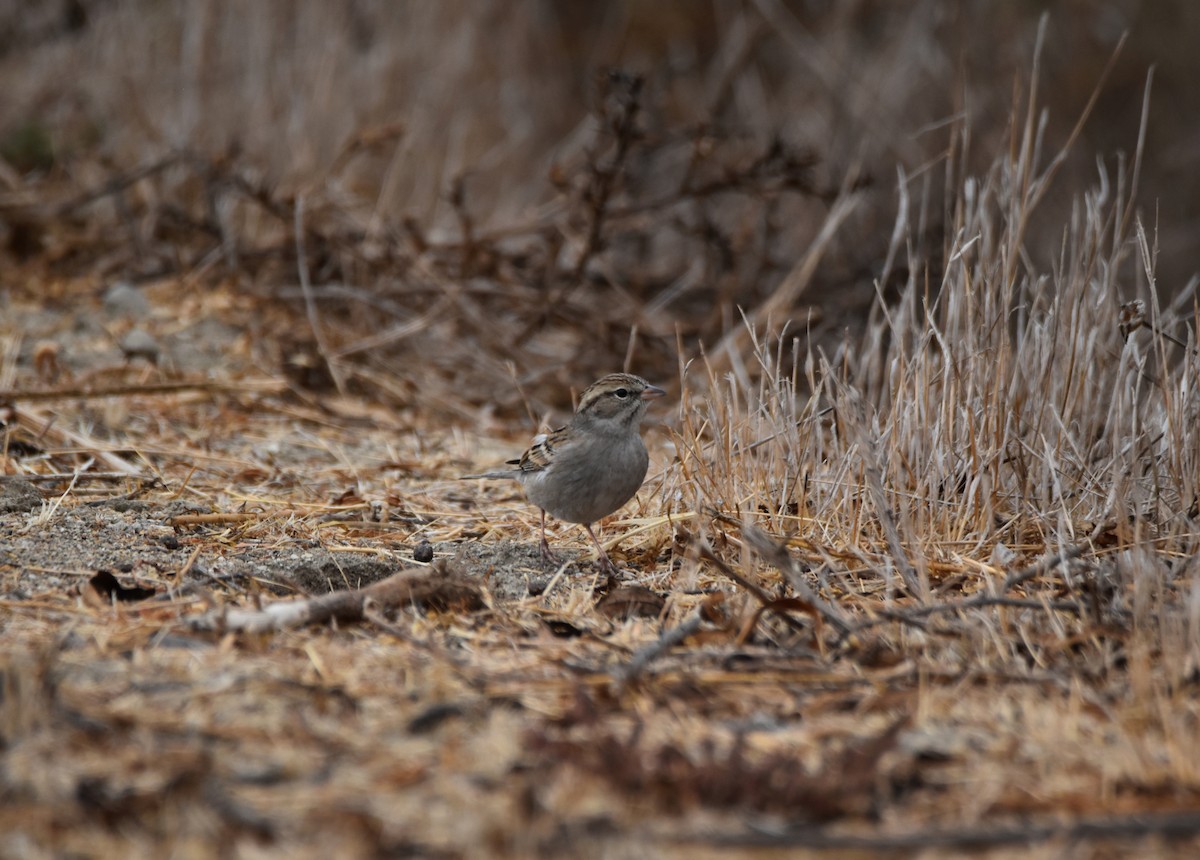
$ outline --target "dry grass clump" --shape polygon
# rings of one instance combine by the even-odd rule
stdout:
[[[960,185],[945,214],[946,244],[931,261],[914,255],[912,199],[923,181],[903,177],[893,248],[908,247],[907,280],[893,301],[877,303],[862,337],[848,337],[829,353],[811,350],[793,322],[774,335],[751,323],[744,354],[732,336],[695,367],[682,369],[682,391],[704,390],[704,400],[685,399],[681,412],[681,482],[697,493],[683,502],[769,518],[779,528],[793,528],[787,517],[809,513],[822,524],[843,516],[842,535],[862,534],[869,521],[896,522],[919,567],[939,553],[917,550],[931,537],[973,555],[987,554],[998,544],[1068,546],[1085,539],[1187,541],[1197,505],[1195,280],[1163,308],[1155,276],[1156,246],[1135,212],[1140,157],[1100,168],[1099,185],[1079,199],[1061,230],[1060,250],[1044,270],[1027,251],[1028,232],[1066,154],[1044,155],[1033,102],[1023,123],[1014,121],[1014,156],[999,160],[981,177],[964,171],[969,138],[965,129],[954,135],[945,173]]]
[[[942,271],[911,258],[908,281],[895,302],[879,305],[861,339],[847,339],[833,355],[803,353],[801,337],[787,329],[767,339],[751,328],[751,353],[718,352],[683,370],[679,470],[663,480],[665,504],[760,521],[804,544],[817,562],[848,553],[870,567],[912,567],[920,576],[920,599],[966,559],[994,560],[1087,544],[1117,557],[1137,546],[1185,559],[1194,550],[1197,496],[1197,360],[1193,291],[1184,291],[1166,308],[1158,304],[1152,243],[1133,211],[1137,164],[1121,164],[1078,202],[1050,271],[1042,271],[1024,250],[1024,231],[1059,162],[1040,165],[1034,127],[1027,123],[1014,159],[1001,160],[983,177],[964,176],[951,213]],[[986,566],[960,569],[969,590],[987,586]],[[905,237],[910,212],[901,209],[896,236]]]
[[[963,175],[952,203],[941,271],[916,258],[896,302],[880,303],[867,330],[831,354],[809,350],[789,328],[768,336],[749,326],[749,352],[716,351],[683,366],[677,465],[664,473],[658,492],[664,509],[713,522],[707,531],[741,572],[706,563],[687,580],[707,587],[736,578],[750,608],[813,616],[818,651],[836,642],[850,661],[908,663],[926,680],[913,707],[926,733],[981,731],[992,740],[1014,731],[1026,748],[1007,762],[991,761],[999,788],[1012,785],[1010,768],[1040,762],[1039,796],[1091,808],[1084,796],[1154,804],[1166,794],[1192,809],[1200,784],[1191,757],[1177,753],[1200,740],[1194,696],[1200,662],[1197,574],[1200,389],[1196,306],[1191,288],[1168,306],[1158,303],[1154,246],[1135,211],[1138,159],[1101,172],[1098,187],[1081,198],[1062,230],[1061,251],[1044,271],[1026,251],[1024,232],[1060,162],[1041,155],[1032,118],[1013,134],[1019,145],[981,177]],[[1039,685],[1055,704],[1039,717],[1009,712],[1017,684]],[[1096,708],[1113,734],[1101,742],[1086,720],[1056,718]],[[1032,808],[1014,798],[982,788],[991,812]],[[768,623],[771,639],[796,647],[795,633]],[[904,243],[911,214],[902,206],[896,235]],[[792,547],[791,558],[779,552],[761,528]]]

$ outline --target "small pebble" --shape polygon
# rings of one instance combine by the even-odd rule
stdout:
[[[156,339],[142,328],[135,328],[130,330],[120,342],[120,347],[129,361],[140,357],[152,364],[157,364],[160,348]]]
[[[40,506],[43,501],[43,496],[35,485],[18,477],[6,477],[0,480],[0,513],[23,513],[32,511]]]
[[[416,562],[427,563],[432,561],[434,556],[433,548],[428,540],[423,540],[413,549],[413,557]]]
[[[106,312],[113,317],[140,318],[147,316],[150,311],[150,304],[144,294],[136,287],[126,281],[118,281],[107,289],[103,297],[103,304]]]

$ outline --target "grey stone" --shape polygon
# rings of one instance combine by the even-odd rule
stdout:
[[[139,357],[143,358],[153,364],[158,362],[160,347],[158,341],[142,328],[133,328],[121,339],[120,346],[127,359],[132,360]]]
[[[4,476],[0,478],[0,513],[17,513],[33,511],[41,505],[44,498],[35,485],[19,477]]]
[[[140,289],[125,281],[118,281],[108,288],[103,297],[103,303],[106,313],[113,317],[124,317],[134,319],[142,318],[148,315],[150,311],[150,303]]]

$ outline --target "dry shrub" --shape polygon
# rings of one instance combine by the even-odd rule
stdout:
[[[902,186],[895,236],[909,251],[907,279],[893,302],[879,301],[862,336],[849,336],[831,352],[807,349],[799,331],[746,324],[745,351],[733,340],[680,368],[682,399],[675,443],[678,460],[661,478],[660,503],[677,516],[694,511],[711,523],[717,544],[737,539],[738,522],[759,524],[789,542],[805,571],[839,602],[888,621],[885,649],[917,654],[946,673],[1041,670],[1062,681],[1077,674],[1114,680],[1130,701],[1160,703],[1153,730],[1174,743],[1195,741],[1194,707],[1180,709],[1182,692],[1197,683],[1197,582],[1200,396],[1194,293],[1189,289],[1164,306],[1157,287],[1154,243],[1134,205],[1141,154],[1101,169],[1096,187],[1080,197],[1060,232],[1060,251],[1049,267],[1041,268],[1027,251],[1025,233],[1062,160],[1040,150],[1035,109],[1014,114],[1015,150],[979,177],[947,165],[960,184],[945,213],[946,241],[936,268],[912,254],[912,188]],[[1021,565],[1040,557],[1046,562],[1021,572]],[[1178,760],[1171,770],[1192,773],[1190,765]],[[780,584],[768,568],[762,582]]]

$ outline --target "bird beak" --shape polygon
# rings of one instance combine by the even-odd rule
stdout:
[[[640,394],[640,399],[645,400],[651,400],[663,396],[667,393],[662,389],[656,386],[650,385]]]

